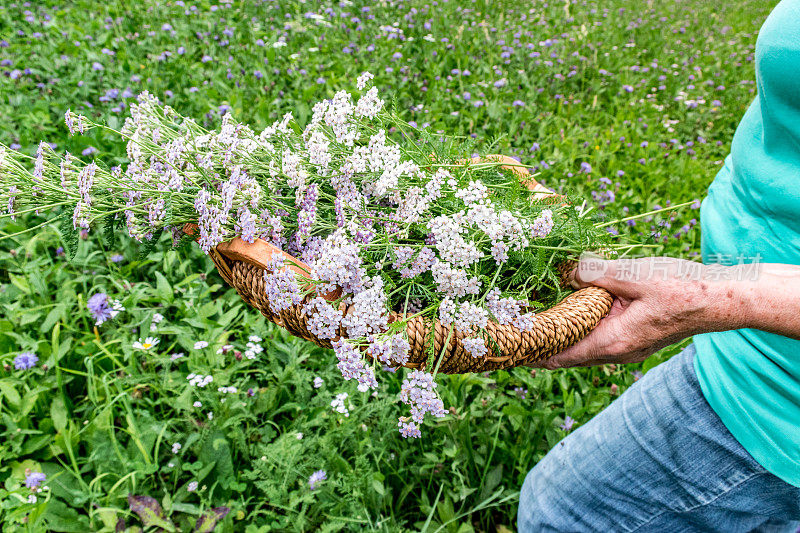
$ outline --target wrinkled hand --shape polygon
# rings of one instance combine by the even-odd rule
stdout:
[[[610,312],[587,337],[558,354],[533,365],[549,369],[579,366],[589,366],[607,363],[628,363],[641,361],[660,349],[696,333],[720,329],[720,324],[735,323],[729,317],[721,316],[713,304],[717,298],[725,298],[725,284],[709,276],[709,268],[699,263],[664,257],[607,261],[589,256],[582,258],[573,274],[575,288],[592,285],[605,288],[615,296]]]

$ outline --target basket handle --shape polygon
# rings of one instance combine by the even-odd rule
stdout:
[[[499,168],[508,170],[517,175],[521,183],[534,193],[533,198],[538,200],[550,197],[556,197],[560,196],[542,185],[531,176],[528,168],[520,165],[518,161],[508,156],[500,154],[491,154],[481,157],[474,157],[469,160],[473,163],[494,162],[505,163]]]

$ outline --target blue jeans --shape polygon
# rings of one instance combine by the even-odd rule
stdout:
[[[518,517],[519,532],[667,531],[671,533],[697,531],[743,532],[754,531],[796,532],[800,523],[800,488],[790,485],[762,468],[732,436],[703,397],[693,368],[694,346],[690,346],[679,354],[650,371],[603,411],[560,442],[528,474],[522,489]]]

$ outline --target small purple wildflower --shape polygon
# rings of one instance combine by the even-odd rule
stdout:
[[[39,472],[31,472],[26,474],[25,483],[26,487],[31,489],[40,487],[42,483],[44,483],[46,479],[46,474]]]
[[[572,418],[570,416],[566,416],[564,420],[563,424],[560,425],[560,428],[565,431],[571,431],[576,421]]]
[[[319,483],[327,479],[327,473],[323,470],[316,470],[309,478],[308,483],[311,490],[316,490]]]
[[[96,325],[100,325],[114,316],[113,309],[109,306],[107,293],[100,292],[95,294],[88,299],[87,304],[88,309],[96,321]]]
[[[13,361],[15,369],[20,370],[28,370],[34,367],[39,359],[33,352],[27,351],[21,353],[15,357]]]

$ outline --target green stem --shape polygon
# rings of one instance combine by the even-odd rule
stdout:
[[[634,215],[595,225],[598,228],[602,228],[619,223],[644,217],[664,212],[666,212],[682,208],[695,203],[696,200],[690,201],[660,209],[651,211],[645,213]]]
[[[434,369],[433,373],[434,379],[437,374],[444,355],[450,342],[454,328],[455,323],[453,322],[450,326],[446,339],[443,345],[435,368]],[[432,336],[436,332],[432,331]],[[434,321],[434,329],[435,327],[435,319]]]

